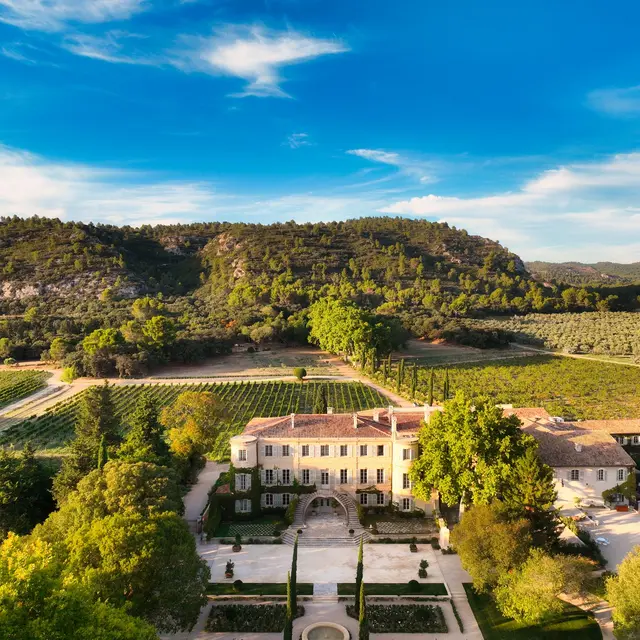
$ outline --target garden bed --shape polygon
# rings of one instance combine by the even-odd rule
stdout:
[[[273,536],[275,531],[284,531],[289,525],[282,518],[271,515],[266,515],[251,520],[231,522],[222,522],[216,530],[215,537],[219,538],[223,538],[227,537],[234,538],[236,534],[240,534],[244,538],[254,536]]]
[[[207,594],[212,595],[251,595],[260,596],[264,595],[273,596],[286,596],[287,592],[287,587],[286,583],[242,583],[239,589],[232,583],[209,583],[207,590]],[[313,595],[313,583],[299,583],[297,586],[297,593],[301,596]]]
[[[408,605],[386,605],[368,604],[366,608],[369,628],[372,633],[448,633],[448,628],[441,607],[437,605],[414,604]],[[355,606],[347,605],[346,609],[349,616],[353,618],[357,618]]]
[[[365,592],[366,596],[380,596],[384,595],[395,596],[413,596],[417,595],[440,596],[449,596],[444,583],[419,583],[412,588],[408,583],[365,583]],[[355,583],[340,583],[338,586],[338,595],[343,596],[355,595]]]
[[[464,584],[469,603],[485,640],[601,640],[602,636],[599,626],[590,614],[568,603],[564,603],[564,609],[562,613],[542,625],[533,626],[519,623],[512,619],[504,617],[496,607],[490,595],[486,594],[476,594],[471,584]]]
[[[213,604],[205,628],[206,632],[228,632],[279,633],[283,631],[285,624],[287,607],[283,604]],[[296,617],[304,616],[304,607],[298,606]]]

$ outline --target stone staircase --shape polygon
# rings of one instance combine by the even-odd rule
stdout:
[[[333,492],[325,491],[302,495],[296,508],[292,525],[282,533],[282,539],[285,544],[293,545],[298,529],[302,530],[298,541],[299,547],[353,546],[359,545],[362,538],[367,543],[371,538],[370,534],[364,530],[358,519],[356,503],[350,495],[333,490]],[[308,526],[306,520],[306,513],[309,506],[317,498],[334,498],[342,505],[346,512],[347,518],[339,533],[333,532],[329,535],[323,535],[314,530],[314,526]],[[354,531],[353,535],[349,534],[350,528]]]

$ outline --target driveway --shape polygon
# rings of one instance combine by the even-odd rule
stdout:
[[[593,538],[604,537],[609,541],[609,545],[598,545],[608,563],[607,570],[615,571],[624,558],[635,546],[640,545],[640,515],[634,511],[626,512],[618,512],[606,509],[598,509],[596,510],[588,510],[589,515],[599,523],[597,527],[589,529]]]

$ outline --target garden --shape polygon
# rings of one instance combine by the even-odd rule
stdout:
[[[419,583],[416,579],[406,583],[365,583],[365,593],[369,596],[414,596],[418,595],[423,596],[447,596],[448,594],[444,583]],[[338,586],[338,596],[354,596],[356,587],[355,583],[340,583]]]
[[[282,632],[285,626],[287,609],[285,604],[253,604],[249,605],[229,604],[213,604],[206,625],[206,632],[232,632],[277,633]],[[303,606],[297,606],[296,618],[305,615]]]
[[[45,387],[47,380],[51,374],[44,371],[0,371],[0,408],[10,404],[26,397]]]
[[[366,610],[369,630],[374,633],[448,633],[448,628],[441,607],[437,605],[416,604],[406,605],[392,605],[366,604]],[[346,608],[349,616],[357,619],[356,607],[349,604]]]
[[[116,385],[111,390],[117,416],[124,418],[130,413],[142,391],[149,391],[159,407],[170,404],[184,391],[214,392],[228,408],[227,429],[221,436],[212,457],[221,459],[228,455],[228,439],[241,431],[248,421],[255,417],[266,417],[287,415],[291,413],[311,413],[317,388],[322,385],[326,388],[328,405],[333,407],[336,412],[348,412],[389,405],[389,399],[363,383],[325,382],[310,382],[302,383],[270,381],[266,382],[252,382]],[[17,424],[3,432],[0,437],[0,446],[13,445],[20,448],[29,440],[37,450],[61,449],[74,434],[74,424],[83,392],[50,408],[42,415]]]

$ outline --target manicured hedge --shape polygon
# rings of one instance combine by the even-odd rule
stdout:
[[[283,631],[286,617],[286,604],[257,604],[253,605],[245,604],[213,604],[206,625],[206,632],[235,632],[278,633]],[[296,617],[304,616],[304,607],[298,606]]]
[[[369,596],[393,595],[406,596],[417,595],[444,596],[448,595],[444,583],[418,583],[417,590],[412,590],[409,583],[365,583],[365,593]],[[355,595],[355,583],[340,583],[338,586],[338,595],[342,596]]]
[[[387,605],[367,604],[366,609],[370,632],[378,633],[447,633],[448,629],[442,610],[438,605],[415,604],[409,605]],[[358,618],[354,606],[348,605],[346,609],[349,616],[353,618]]]
[[[238,590],[232,583],[210,583],[207,588],[207,593],[211,595],[254,595],[258,596],[262,595],[275,596],[279,595],[286,596],[287,592],[287,587],[286,583],[243,583]],[[301,596],[308,596],[313,595],[313,583],[297,583],[297,594]]]

